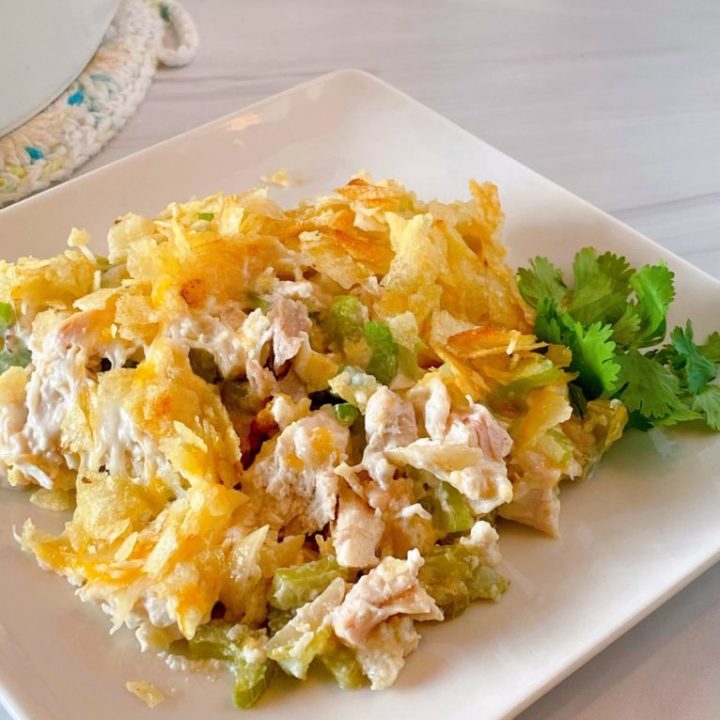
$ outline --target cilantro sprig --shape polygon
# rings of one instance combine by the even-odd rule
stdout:
[[[546,258],[539,256],[518,272],[519,289],[526,302],[536,309],[535,334],[543,341],[567,346],[573,353],[570,369],[578,374],[570,393],[579,408],[587,401],[600,397],[616,397],[622,400],[630,412],[632,425],[642,429],[693,420],[702,420],[713,430],[720,431],[720,387],[715,382],[720,362],[720,333],[713,332],[702,345],[696,343],[691,321],[673,329],[666,343],[668,309],[675,298],[674,275],[664,263],[634,269],[626,258],[607,252],[600,255],[592,248],[585,248],[576,254],[573,264],[573,283],[567,283],[561,271]]]

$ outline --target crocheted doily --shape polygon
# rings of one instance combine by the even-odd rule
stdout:
[[[193,21],[177,0],[123,0],[99,48],[80,76],[67,90],[44,110],[25,124],[0,138],[0,207],[69,177],[72,172],[100,150],[122,127],[144,98],[159,63],[166,66],[183,66],[194,58],[198,44],[197,33]],[[166,35],[175,41],[171,47],[166,45]]]

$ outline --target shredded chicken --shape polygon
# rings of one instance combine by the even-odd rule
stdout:
[[[416,630],[414,622],[409,616],[395,616],[377,626],[369,635],[362,647],[357,650],[357,658],[365,674],[370,681],[372,690],[384,689],[391,686],[395,681],[405,663],[405,657],[416,649],[420,640],[420,636]]]
[[[493,526],[485,520],[481,520],[476,522],[471,529],[470,535],[460,539],[461,544],[471,547],[481,551],[480,557],[482,563],[494,566],[500,562],[499,535]]]
[[[274,367],[277,371],[283,364],[297,355],[308,332],[311,328],[311,324],[306,306],[301,302],[278,296],[275,300],[268,314],[268,318],[273,325],[273,342]]]
[[[265,500],[272,499],[269,509],[286,522],[293,532],[312,532],[320,529],[334,518],[337,500],[338,478],[334,471],[335,466],[344,460],[349,437],[349,430],[337,421],[330,410],[324,408],[290,424],[274,439],[268,443],[246,474],[243,481],[243,488],[248,492],[260,493],[259,497],[266,494]]]
[[[167,337],[188,348],[205,350],[212,355],[223,378],[232,378],[244,372],[246,362],[249,362],[245,339],[239,332],[246,316],[238,306],[230,306],[219,318],[220,312],[213,313],[206,310],[189,309],[188,314],[180,317],[166,327],[165,332]]]
[[[418,550],[411,550],[405,560],[389,557],[384,558],[378,566],[365,575],[351,588],[342,604],[334,613],[333,628],[338,637],[353,648],[363,648],[371,631],[388,618],[401,615],[422,621],[434,620],[441,621],[444,615],[418,581],[417,575],[424,562]]]
[[[441,443],[428,439],[420,439],[408,446],[385,451],[389,460],[399,466],[407,465],[430,473],[453,486],[465,496],[476,514],[482,515],[511,500],[513,491],[504,463],[487,458],[481,449],[459,444]]]
[[[429,438],[422,438],[403,447],[390,448],[384,455],[398,466],[406,465],[429,472],[452,485],[465,496],[476,514],[482,515],[511,500],[513,491],[503,458],[511,451],[512,439],[484,406],[469,401],[469,409],[451,413],[451,400],[445,384],[436,376],[408,392],[419,411]]]
[[[353,568],[363,568],[375,566],[378,561],[376,550],[383,533],[384,525],[381,515],[370,508],[366,502],[349,489],[342,488],[338,505],[337,518],[332,535],[337,559],[341,566]]]
[[[417,438],[417,429],[413,407],[409,401],[403,399],[396,393],[382,386],[369,398],[365,418],[365,426],[367,438],[367,444],[363,455],[362,464],[372,478],[385,489],[393,478],[396,468],[388,459],[388,452],[394,448],[406,446]]]

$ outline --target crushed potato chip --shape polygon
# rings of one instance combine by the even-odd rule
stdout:
[[[30,502],[40,508],[55,511],[65,511],[73,509],[75,503],[73,495],[70,491],[58,489],[49,489],[39,488],[30,495]]]
[[[154,708],[166,699],[166,695],[153,683],[145,681],[128,681],[125,686],[127,690],[143,702],[150,708]]]
[[[291,178],[287,169],[281,168],[276,171],[269,176],[261,176],[261,180],[266,183],[282,187],[288,187],[291,182]]]

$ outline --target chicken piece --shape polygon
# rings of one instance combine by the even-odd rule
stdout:
[[[560,501],[559,497],[558,478],[554,483],[544,486],[531,480],[516,480],[513,491],[514,501],[500,509],[500,514],[503,518],[531,526],[553,537],[558,537],[559,532]]]
[[[358,474],[355,469],[343,463],[336,469],[336,473],[345,480],[348,485],[358,497],[367,501],[368,509],[374,510],[382,534],[374,552],[382,558],[389,555],[397,557],[405,556],[411,549],[418,548],[422,553],[431,548],[438,538],[438,533],[432,522],[432,517],[417,501],[419,496],[417,487],[411,478],[402,476],[394,478],[385,490],[375,481],[368,478],[367,472],[363,471]],[[353,542],[357,542],[357,538],[353,537]]]
[[[306,280],[300,281],[276,280],[272,286],[272,292],[273,296],[278,296],[294,300],[306,300],[313,299],[318,291],[312,282]]]
[[[76,313],[64,318],[52,315],[56,324],[40,338],[32,336],[30,345],[33,355],[33,367],[24,389],[24,411],[17,407],[13,413],[13,440],[0,444],[0,454],[6,464],[15,466],[14,482],[35,482],[49,489],[63,485],[68,477],[68,459],[71,467],[77,468],[77,459],[68,457],[68,446],[75,440],[81,438],[89,443],[92,436],[87,416],[96,385],[95,376],[102,358],[108,358],[112,367],[121,366],[134,351],[134,347],[123,341],[109,337],[105,327],[112,315],[112,308],[99,307],[95,309]],[[44,313],[36,318],[43,329],[51,318]],[[21,396],[15,392],[15,400]]]
[[[245,474],[242,486],[247,492],[256,496],[272,525],[277,526],[279,520],[291,532],[314,532],[322,528],[335,517],[338,487],[338,478],[333,469],[345,459],[349,438],[349,429],[338,422],[329,408],[321,409],[288,425],[277,437],[265,443],[258,457]]]
[[[396,468],[388,459],[388,452],[395,448],[406,446],[417,439],[417,429],[414,411],[411,403],[385,387],[381,387],[368,399],[365,421],[367,444],[363,454],[362,465],[374,480],[378,482],[383,489],[387,488],[395,473]]]
[[[278,371],[284,363],[296,356],[303,344],[303,340],[307,339],[311,324],[306,306],[301,302],[277,296],[268,314],[268,318],[272,324],[273,336],[274,369]]]
[[[559,536],[559,520],[560,512],[559,483],[564,478],[573,478],[582,475],[582,467],[570,455],[567,463],[559,465],[539,450],[525,449],[511,459],[510,472],[513,482],[513,501],[499,510],[502,517],[531,526],[553,537]]]
[[[369,634],[381,623],[394,616],[407,616],[413,619],[423,621],[443,619],[443,613],[417,580],[418,571],[425,562],[417,550],[410,550],[405,561],[391,557],[384,558],[379,565],[364,576],[351,588],[342,604],[334,613],[333,626],[336,635],[349,646],[355,649],[366,648]]]
[[[243,322],[239,330],[240,339],[245,351],[248,360],[257,360],[261,365],[264,359],[263,354],[266,345],[272,339],[273,331],[271,323],[267,315],[264,314],[262,310],[258,308],[252,311]]]
[[[472,447],[479,447],[487,457],[499,462],[509,454],[512,447],[512,439],[505,429],[498,423],[486,407],[477,403],[471,403],[470,409],[462,412],[450,414],[450,426],[445,437],[445,441],[451,443],[465,443]]]
[[[74,483],[74,473],[64,468],[58,467],[59,457],[46,454],[35,454],[31,451],[25,430],[28,412],[26,404],[26,390],[29,372],[21,367],[12,367],[0,376],[0,486],[7,484],[13,486],[19,485],[36,484],[44,488],[70,488]]]
[[[307,389],[304,383],[299,377],[292,367],[277,383],[276,392],[284,394],[291,398],[292,402],[299,402],[308,396]]]
[[[272,401],[270,405],[270,411],[275,422],[282,431],[295,421],[307,416],[310,410],[310,402],[309,398],[303,398],[296,402],[286,394],[278,394]]]
[[[480,550],[480,561],[484,564],[495,566],[501,561],[499,546],[499,535],[493,526],[487,521],[482,520],[476,522],[471,529],[469,536],[460,537],[460,544]]]
[[[505,429],[499,424],[485,406],[473,402],[468,398],[468,408],[451,413],[452,404],[450,395],[445,384],[435,373],[414,387],[408,394],[408,398],[412,401],[419,416],[422,417],[426,432],[432,440],[481,448],[487,457],[500,461],[511,451],[512,439]]]
[[[443,381],[436,374],[417,386],[408,394],[421,418],[429,438],[422,438],[403,448],[396,448],[386,453],[389,459],[399,465],[406,465],[429,472],[452,485],[465,495],[476,514],[484,514],[512,499],[512,488],[503,458],[511,451],[512,441],[508,434],[485,407],[468,399],[469,408],[451,413],[451,398]]]
[[[408,465],[417,469],[429,472],[441,480],[449,483],[465,496],[475,514],[482,515],[511,500],[513,496],[512,485],[508,478],[505,464],[487,457],[480,448],[459,444],[442,443],[429,439],[423,438],[406,447],[389,450],[385,453],[389,460],[399,466]]]
[[[332,536],[337,560],[342,567],[357,568],[373,567],[379,562],[375,552],[384,531],[384,524],[379,513],[373,511],[366,503],[347,487],[341,487],[336,522],[332,532]]]
[[[245,375],[249,383],[251,396],[262,400],[270,396],[277,386],[277,382],[272,372],[263,366],[267,358],[267,347],[273,336],[273,330],[271,322],[261,309],[255,309],[249,314],[240,327],[238,334],[245,358]]]
[[[7,478],[14,483],[35,482],[46,488],[65,487],[78,467],[94,471],[104,464],[123,475],[130,470],[127,466],[118,467],[119,456],[126,452],[133,459],[134,477],[146,469],[145,460],[159,455],[158,445],[138,430],[135,423],[121,407],[122,394],[107,402],[99,400],[100,386],[108,376],[119,371],[136,350],[135,344],[114,336],[110,329],[114,315],[114,298],[105,290],[83,298],[89,309],[64,317],[48,311],[37,316],[30,345],[33,353],[33,366],[21,395],[16,392],[15,397],[24,407],[15,407],[13,414],[13,442],[0,438],[0,452],[7,468],[13,467]],[[102,361],[109,363],[110,370],[102,373]]]
[[[263,400],[271,395],[277,386],[277,381],[273,373],[266,368],[262,367],[257,360],[252,358],[247,360],[246,367],[246,376],[249,384],[250,394],[251,397]]]
[[[562,425],[572,417],[572,411],[565,389],[548,387],[533,391],[528,397],[528,409],[513,426],[514,447],[507,461],[514,489],[513,502],[499,510],[503,517],[532,526],[552,536],[558,536],[560,506],[558,485],[563,478],[579,477],[582,473],[582,467],[575,456],[575,447],[562,429]]]
[[[364,673],[370,681],[372,690],[384,689],[390,687],[396,680],[405,662],[405,657],[416,649],[420,641],[420,637],[415,628],[413,620],[407,616],[396,616],[382,623],[370,633],[363,647],[357,650],[356,655]]]
[[[238,306],[225,307],[222,313],[210,312],[207,308],[199,309],[189,309],[187,314],[176,318],[164,328],[164,334],[174,343],[190,349],[199,349],[210,353],[213,357],[222,377],[227,379],[235,377],[244,371],[249,355],[255,348],[258,341],[254,339],[249,353],[246,345],[248,338],[241,335],[239,331],[246,316]],[[260,341],[263,345],[262,335]]]
[[[505,517],[532,526],[554,537],[559,534],[559,483],[563,480],[585,478],[591,474],[605,451],[620,438],[628,419],[627,410],[620,400],[590,400],[582,417],[575,412],[561,426],[550,433],[551,441],[554,445],[560,440],[565,446],[564,451],[555,456],[565,458],[559,467],[541,452],[523,450],[519,452],[510,467],[515,489],[513,503],[503,509]],[[565,443],[564,436],[570,444]],[[546,446],[549,438],[545,438]]]
[[[425,430],[431,439],[440,442],[444,441],[448,431],[448,421],[451,409],[451,399],[446,387],[440,378],[435,375],[428,380],[424,380],[408,392],[408,398],[413,404],[419,417],[423,419]]]

